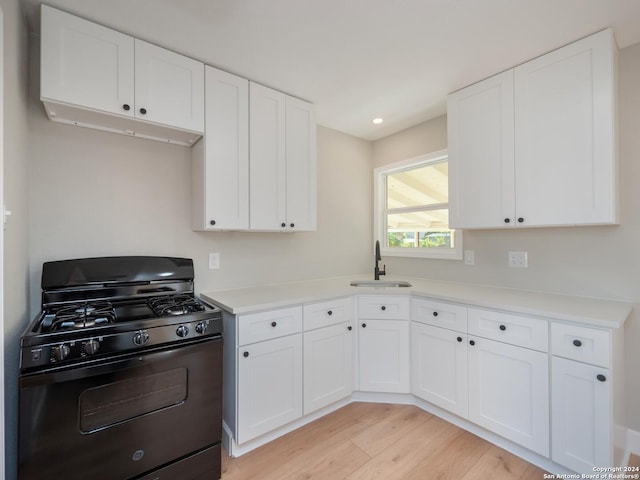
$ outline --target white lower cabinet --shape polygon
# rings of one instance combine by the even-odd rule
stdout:
[[[397,393],[410,393],[411,388],[410,361],[409,320],[410,314],[410,300],[408,296],[392,295],[363,295],[358,298],[358,375],[359,383],[358,390],[366,392]]]
[[[302,334],[295,334],[245,346],[238,348],[238,388],[237,392],[238,412],[238,420],[237,443],[242,443],[302,417]]]
[[[468,387],[467,382],[468,374],[466,334],[416,322],[412,322],[411,329],[411,337],[412,357],[411,361],[412,381],[412,393],[416,396],[458,415],[466,418],[468,414]]]
[[[594,466],[621,466],[623,447],[615,443],[614,429],[624,422],[623,390],[617,377],[623,369],[623,330],[598,328],[554,320],[400,295],[366,294],[241,315],[224,314],[226,339],[225,348],[224,422],[236,446],[266,442],[265,434],[306,421],[303,417],[350,398],[354,391],[378,393],[411,394],[578,473],[592,473]]]
[[[409,321],[400,320],[388,320],[360,319],[358,327],[358,342],[359,354],[358,358],[359,370],[359,390],[367,392],[410,393]]]
[[[612,447],[611,408],[611,386],[609,370],[604,368],[556,357],[552,357],[552,457],[554,461],[580,473],[593,473],[593,466],[613,466],[611,452]]]
[[[548,354],[477,337],[470,336],[468,352],[469,368],[469,420],[544,456],[549,456],[549,387]]]
[[[314,330],[304,332],[304,414],[310,413],[351,395],[353,391],[354,337],[353,327],[350,321]]]

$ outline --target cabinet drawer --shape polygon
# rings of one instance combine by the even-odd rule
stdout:
[[[238,318],[238,324],[239,336],[238,341],[240,346],[297,333],[302,331],[302,306],[287,308],[251,314],[241,315]]]
[[[408,320],[410,316],[410,302],[409,297],[405,296],[387,295],[371,295],[369,296],[360,296],[358,299],[358,314],[359,318],[377,319],[397,319]]]
[[[463,306],[439,302],[426,299],[412,299],[411,303],[412,307],[412,320],[422,323],[445,328],[465,333],[467,332],[467,308]]]
[[[487,338],[544,352],[548,352],[548,321],[531,317],[480,309],[468,308],[468,330],[469,334]]]
[[[604,367],[610,367],[610,336],[608,331],[573,325],[558,323],[551,323],[551,353],[555,355],[587,363]]]
[[[327,301],[304,305],[303,310],[303,326],[305,331],[311,330],[344,322],[351,321],[353,317],[353,305],[351,297],[345,298],[335,299]]]

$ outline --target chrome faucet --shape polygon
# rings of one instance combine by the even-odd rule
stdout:
[[[383,265],[383,269],[381,270],[378,265],[378,262],[382,260],[381,258],[380,249],[380,244],[378,240],[377,239],[375,246],[375,261],[374,276],[374,280],[378,280],[380,279],[380,275],[386,275],[386,265]]]

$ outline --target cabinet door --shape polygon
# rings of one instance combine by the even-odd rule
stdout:
[[[543,353],[476,337],[469,337],[468,357],[469,363],[469,419],[477,424],[544,456],[549,456],[549,385],[548,356]]]
[[[250,141],[249,145],[250,157],[250,228],[256,230],[283,230],[286,226],[286,163],[285,128],[286,122],[285,107],[285,95],[269,88],[250,82]]]
[[[42,9],[41,50],[41,98],[115,114],[133,117],[134,109],[134,38],[44,5]]]
[[[555,357],[552,357],[552,379],[551,383],[552,407],[552,460],[579,473],[593,473],[593,466],[612,466],[611,385],[609,370]]]
[[[135,39],[135,117],[147,121],[200,133],[204,133],[204,64],[197,61],[137,39]]]
[[[238,348],[238,426],[237,443],[240,444],[292,421],[302,416],[302,334],[297,334]]]
[[[358,327],[359,371],[359,390],[364,391],[404,393],[410,393],[409,325],[409,321],[397,320],[364,320],[360,319]]]
[[[523,225],[603,224],[616,222],[616,186],[614,125],[615,119],[615,46],[612,30],[605,30],[519,66],[515,68],[515,91],[516,205],[517,215],[523,218]]]
[[[296,231],[312,231],[317,229],[317,218],[316,141],[316,132],[315,109],[312,104],[287,96],[286,101],[286,197],[287,227]]]
[[[304,333],[304,414],[310,413],[341,399],[348,397],[353,392],[354,334],[351,322],[346,322]]]
[[[514,166],[513,71],[509,70],[452,94],[448,98],[448,112],[449,222],[450,228],[482,228],[514,225],[515,220],[514,197]]]
[[[467,360],[467,352],[466,335],[461,333],[416,322],[412,322],[411,326],[412,358],[411,364],[412,374],[412,394],[460,416],[466,418],[468,413]]]
[[[193,160],[194,228],[200,230],[245,230],[249,228],[249,167],[248,144],[248,80],[207,66],[205,70],[206,90],[206,130],[199,149],[194,147]]]

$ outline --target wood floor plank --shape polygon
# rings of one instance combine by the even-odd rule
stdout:
[[[545,472],[521,459],[435,416],[411,406],[370,403],[352,403],[307,425],[238,458],[230,458],[223,452],[222,480],[479,480],[541,480]],[[633,456],[631,461],[640,466],[640,458]]]
[[[343,479],[369,461],[372,458],[364,452],[350,440],[322,451],[309,451],[307,455],[300,456],[297,461],[285,466],[289,471],[273,476],[264,477],[265,480],[314,480]]]
[[[489,451],[491,445],[482,439],[468,432],[460,430],[456,436],[449,442],[445,443],[431,454],[425,457],[422,462],[409,472],[402,480],[422,480],[426,479],[449,480],[459,480],[472,469],[479,459]]]
[[[537,467],[531,464],[529,464],[526,469],[522,476],[521,476],[519,480],[539,480],[543,479],[545,474],[549,473],[544,470]]]
[[[358,433],[395,413],[395,405],[377,403],[352,403],[334,412],[300,428],[236,459],[224,459],[222,467],[223,479],[240,480],[257,478],[269,471],[281,465],[286,464],[292,459],[311,449],[322,450],[330,445],[348,440]]]
[[[392,444],[412,430],[418,427],[431,418],[432,415],[412,405],[401,405],[396,411],[385,419],[370,427],[353,437],[352,441],[365,452],[371,456],[376,456]]]
[[[638,456],[633,454],[630,456],[629,465],[629,466],[638,467],[640,468],[640,456]]]
[[[438,448],[443,442],[448,442],[460,432],[455,426],[436,417],[432,417],[417,428],[409,431],[406,435],[395,442],[360,468],[346,478],[350,480],[388,480],[401,479],[419,463],[427,455]]]
[[[522,459],[496,446],[492,445],[486,453],[482,455],[469,472],[460,479],[465,480],[484,480],[488,479],[495,480],[518,480],[524,474],[526,469],[529,464]]]

